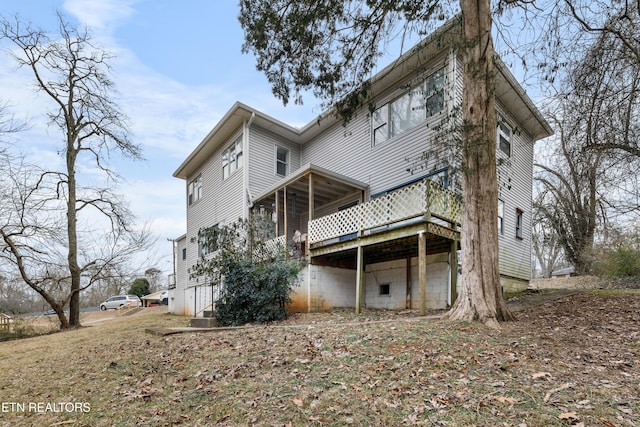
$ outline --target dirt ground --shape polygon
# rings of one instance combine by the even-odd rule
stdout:
[[[368,310],[358,317],[350,310],[338,310],[332,313],[298,314],[282,323],[204,333],[187,333],[159,336],[144,332],[152,327],[173,328],[187,325],[186,320],[156,308],[114,318],[112,312],[93,315],[87,328],[0,344],[0,393],[3,403],[75,402],[87,405],[74,412],[9,411],[0,413],[0,425],[149,426],[404,426],[507,426],[522,427],[571,426],[640,427],[640,291],[636,289],[589,289],[577,286],[571,289],[541,289],[523,294],[508,303],[520,320],[503,324],[499,332],[472,322],[444,322],[435,317],[421,318],[411,311]]]

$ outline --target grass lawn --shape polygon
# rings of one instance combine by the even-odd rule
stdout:
[[[158,336],[144,332],[149,327],[187,326],[187,319],[164,313],[162,308],[147,309],[131,316],[85,321],[86,327],[77,330],[0,343],[0,425],[13,426],[161,426],[165,425],[206,426],[310,426],[389,426],[412,425],[437,426],[640,426],[640,292],[627,290],[585,291],[518,309],[519,321],[505,324],[499,333],[477,324],[423,320],[406,313],[368,312],[358,317],[348,312],[297,315],[282,324],[243,329]]]

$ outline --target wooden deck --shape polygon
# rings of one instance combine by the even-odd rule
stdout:
[[[449,251],[452,241],[460,241],[460,217],[462,210],[461,196],[429,180],[423,180],[348,209],[310,221],[308,225],[309,251],[312,260],[317,257],[326,259],[337,259],[340,252],[353,253],[354,248],[363,247],[375,248],[378,256],[368,256],[374,262],[389,259],[404,257],[406,252],[417,253],[417,235],[425,232],[431,253]],[[389,255],[381,256],[381,252]]]

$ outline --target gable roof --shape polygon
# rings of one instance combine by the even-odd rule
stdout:
[[[330,110],[323,113],[301,128],[291,126],[241,102],[236,102],[201,142],[174,172],[173,177],[186,179],[198,169],[213,153],[220,145],[226,143],[228,139],[245,122],[257,124],[261,127],[298,144],[303,144],[341,120]],[[376,93],[401,81],[409,74],[415,71],[416,67],[425,60],[445,51],[451,44],[451,38],[456,36],[456,31],[461,19],[453,18],[371,78],[372,93]],[[496,99],[508,106],[509,111],[535,141],[554,134],[548,123],[500,58],[496,54],[495,61],[497,71],[496,80]]]

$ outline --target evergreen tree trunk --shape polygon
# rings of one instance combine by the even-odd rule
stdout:
[[[506,305],[501,293],[499,272],[497,214],[498,191],[496,167],[496,119],[494,51],[491,34],[491,19],[490,0],[460,0],[463,17],[463,34],[462,51],[464,68],[463,115],[464,126],[462,148],[462,180],[464,211],[462,222],[462,287],[457,299],[447,315],[448,319],[480,321],[493,328],[499,328],[498,321],[515,320]]]

